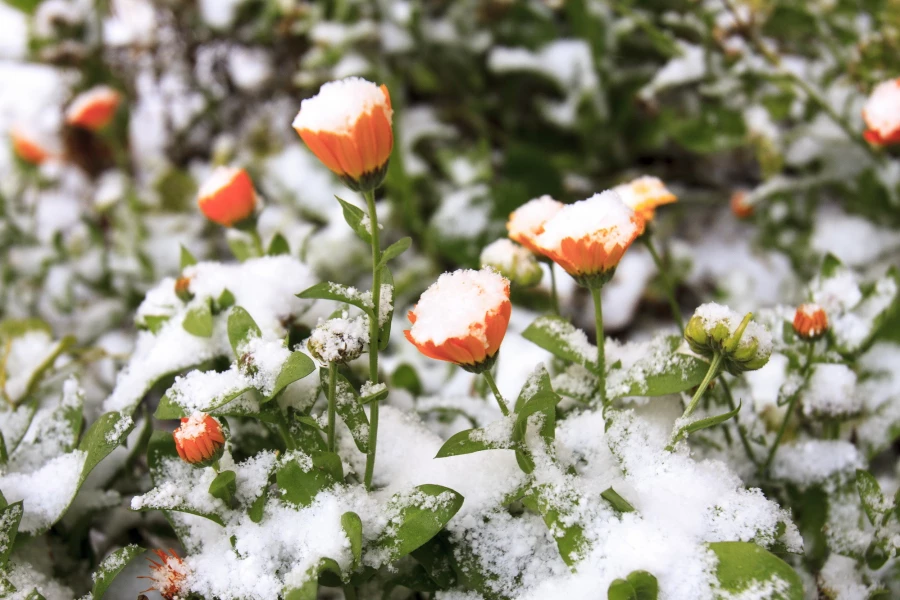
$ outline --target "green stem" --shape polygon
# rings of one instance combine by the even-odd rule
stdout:
[[[552,261],[548,261],[549,271],[550,271],[551,291],[551,308],[554,314],[558,315],[560,314],[557,285],[557,281],[555,273],[554,264]]]
[[[697,406],[700,399],[710,383],[719,373],[723,355],[715,352],[706,375],[696,391],[694,395],[683,414],[683,418],[689,417],[693,413]]]
[[[734,420],[743,446],[748,457],[754,465],[758,466],[758,463],[752,448],[749,443],[744,427],[740,423],[739,415],[735,414]],[[723,377],[720,382],[730,410],[734,411],[736,407],[735,404],[734,399],[727,381]]]
[[[763,474],[768,472],[785,433],[798,397],[803,386],[802,385],[790,396],[784,417],[777,433],[776,438],[770,450],[765,463],[762,468]],[[804,377],[804,383],[808,375],[812,362],[814,351],[814,343],[809,342],[808,345],[805,364],[802,370]]]
[[[335,364],[332,361],[328,366],[328,389],[327,393],[328,411],[328,427],[327,431],[328,449],[331,453],[335,451],[335,425],[336,421],[335,416],[335,403],[336,381],[337,369]]]
[[[276,406],[276,410],[273,411],[275,416],[276,426],[285,444],[287,451],[293,451],[296,447],[287,422],[280,410]]]
[[[509,412],[508,408],[500,392],[490,371],[490,370],[483,371],[483,375],[492,391],[496,399],[503,416],[508,416]]]
[[[381,273],[378,267],[381,257],[378,222],[375,201],[374,190],[363,192],[367,205],[369,217],[372,254],[373,283],[372,288],[372,301],[374,318],[370,320],[369,361],[370,381],[374,384],[378,384],[378,367],[380,299],[381,291]],[[370,403],[368,449],[364,481],[367,489],[371,489],[376,454],[379,402]]]
[[[680,331],[684,331],[684,323],[680,307],[675,296],[675,285],[663,263],[652,241],[652,234],[649,230],[642,238],[655,263],[663,283],[673,317],[677,324]]]
[[[595,319],[597,350],[597,364],[598,386],[598,392],[603,406],[607,406],[606,380],[605,357],[605,338],[603,330],[602,299],[601,286],[591,288],[595,312]]]
[[[343,589],[345,600],[357,600],[357,595],[356,588],[351,585],[344,585]]]

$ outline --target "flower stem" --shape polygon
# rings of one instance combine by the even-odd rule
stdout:
[[[598,392],[603,406],[605,407],[608,403],[606,389],[605,348],[605,338],[603,330],[602,297],[600,286],[591,288],[595,312],[595,319],[597,350],[597,362]]]
[[[508,408],[500,392],[490,371],[490,370],[483,371],[483,375],[494,395],[501,411],[504,416],[508,416],[509,412]]]
[[[745,429],[740,422],[739,415],[735,414],[734,419],[742,444],[749,459],[756,466],[759,466],[755,455],[747,437]],[[720,381],[725,396],[731,411],[736,409],[734,399],[727,381],[723,377]]]
[[[328,412],[328,427],[327,431],[328,445],[328,449],[331,453],[335,451],[335,403],[336,381],[337,370],[335,365],[332,361],[328,366],[328,388],[327,392]]]
[[[550,271],[551,291],[551,309],[555,315],[559,315],[560,313],[558,297],[557,282],[553,261],[548,261],[549,271]]]
[[[717,352],[714,355],[706,375],[701,383],[698,387],[694,395],[683,414],[683,418],[689,417],[693,413],[697,406],[700,399],[710,383],[719,373],[723,355]]]
[[[669,303],[672,314],[680,330],[684,331],[684,323],[680,307],[675,296],[675,285],[663,263],[652,241],[652,234],[649,230],[642,238],[653,259],[662,280]]]
[[[372,301],[374,318],[370,320],[369,361],[370,380],[373,385],[378,383],[378,363],[380,315],[381,274],[378,264],[381,259],[381,254],[379,238],[379,231],[375,201],[374,190],[362,192],[367,204],[370,227],[373,278],[372,289]],[[379,402],[370,403],[368,449],[364,481],[367,489],[371,489],[376,454]]]
[[[763,473],[768,472],[785,433],[789,421],[800,392],[802,385],[790,396],[784,417],[777,433],[776,438],[770,450],[767,458],[762,468]],[[814,344],[809,342],[806,357],[806,361],[802,371],[804,378],[808,377],[808,373],[812,364]]]
[[[287,422],[280,410],[276,407],[274,411],[276,422],[276,426],[284,442],[288,452],[295,449],[296,447]]]

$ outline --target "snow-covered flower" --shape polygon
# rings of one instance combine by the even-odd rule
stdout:
[[[808,341],[813,341],[821,338],[827,330],[828,326],[827,316],[823,308],[817,304],[811,303],[806,303],[801,305],[797,308],[793,322],[793,328],[796,334],[801,338]]]
[[[209,220],[226,227],[231,227],[244,221],[253,215],[258,200],[251,180],[245,169],[221,166],[216,169],[199,190],[198,205],[200,210]]]
[[[188,568],[174,550],[170,549],[168,553],[163,550],[155,549],[154,553],[158,556],[161,562],[157,562],[152,559],[148,558],[151,565],[151,576],[140,576],[140,578],[151,580],[151,587],[144,591],[156,590],[165,600],[174,600],[182,595],[184,582],[188,574]]]
[[[627,249],[642,231],[644,224],[642,219],[622,201],[618,194],[613,191],[605,191],[590,198],[566,206],[544,224],[544,231],[535,238],[536,247],[546,256],[561,266],[581,285],[592,288],[601,286],[613,276],[616,267]]]
[[[883,145],[897,143],[900,139],[900,78],[879,83],[874,89],[863,107],[862,115],[867,127],[863,137],[872,144]]]
[[[67,109],[65,116],[65,121],[69,125],[95,131],[102,129],[111,122],[122,99],[121,94],[109,86],[97,86],[78,95]]]
[[[34,165],[38,165],[42,163],[50,156],[50,152],[35,138],[19,128],[12,128],[10,131],[10,138],[13,151],[18,158],[27,163]]]
[[[721,360],[724,367],[730,373],[736,375],[746,371],[756,370],[764,366],[768,361],[772,351],[772,336],[763,326],[751,321],[752,312],[742,317],[727,307],[716,303],[707,303],[698,307],[686,326],[684,336],[693,351],[707,358]]]
[[[510,214],[506,227],[508,231],[509,238],[537,254],[542,254],[535,244],[535,238],[544,231],[544,226],[547,221],[558,213],[566,205],[557,201],[548,195],[543,195],[524,204]]]
[[[307,343],[307,348],[313,357],[323,363],[345,363],[353,360],[361,355],[366,346],[369,324],[368,317],[363,314],[354,318],[337,318],[329,319],[319,324],[313,331]]]
[[[195,412],[189,417],[181,418],[181,424],[173,433],[176,449],[179,455],[184,461],[197,466],[208,466],[220,458],[224,450],[225,438],[221,426],[217,420],[205,413]]]
[[[423,354],[431,358],[455,363],[467,370],[478,373],[490,368],[495,359],[506,332],[511,314],[509,281],[491,269],[476,270],[458,270],[452,273],[445,273],[423,293],[418,303],[407,315],[412,325],[404,334]]]
[[[733,214],[739,219],[746,219],[753,215],[754,211],[754,206],[748,202],[747,196],[747,192],[743,190],[737,190],[732,193],[730,200],[730,208]]]
[[[677,198],[665,185],[659,178],[650,176],[642,176],[627,183],[614,187],[613,191],[618,193],[623,202],[645,221],[652,221],[655,216],[655,209],[659,206],[676,202]]]
[[[483,249],[480,256],[481,267],[490,267],[509,279],[513,284],[525,287],[530,287],[538,284],[542,280],[543,272],[533,253],[525,248],[514,243],[508,239],[502,238],[490,244]]]
[[[385,85],[380,86],[358,77],[351,77],[324,84],[317,95],[303,101],[300,110],[293,122],[294,128],[312,152],[332,171],[336,174],[354,191],[368,191],[377,188],[384,179],[393,145],[392,119],[393,115],[389,93]]]

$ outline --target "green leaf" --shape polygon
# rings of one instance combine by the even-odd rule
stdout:
[[[442,589],[450,589],[456,582],[453,564],[454,547],[448,539],[446,533],[440,533],[418,548],[411,552],[411,556],[424,568],[430,578]]]
[[[462,506],[463,497],[453,490],[439,485],[426,484],[418,486],[409,492],[396,493],[389,503],[388,514],[391,515],[387,526],[376,544],[389,552],[391,560],[396,560],[412,552],[433,538],[450,520]]]
[[[597,349],[589,343],[584,332],[576,328],[567,320],[561,317],[549,315],[540,317],[525,329],[521,336],[556,356],[566,361],[577,363],[592,371],[597,373]]]
[[[226,240],[228,245],[236,259],[240,262],[244,262],[247,260],[256,256],[256,250],[251,240],[243,236],[233,235],[227,235]]]
[[[274,385],[273,390],[268,399],[272,399],[280,392],[289,385],[307,376],[315,370],[315,365],[312,359],[302,352],[297,351],[292,353],[284,363]]]
[[[5,569],[10,555],[12,551],[18,531],[19,524],[24,513],[23,504],[22,500],[8,505],[0,509],[0,571]]]
[[[227,505],[229,505],[236,492],[236,475],[233,470],[220,471],[211,483],[208,490],[210,495],[221,500]]]
[[[392,244],[387,248],[383,252],[380,260],[377,264],[376,269],[380,269],[387,265],[389,261],[397,257],[407,250],[411,246],[412,240],[410,237],[405,237]]]
[[[859,469],[856,472],[856,486],[862,503],[867,516],[871,524],[875,525],[881,522],[890,511],[891,507],[886,501],[879,484],[875,477],[867,471]]]
[[[276,469],[276,481],[279,488],[282,492],[281,498],[290,503],[301,507],[310,505],[315,497],[320,491],[331,487],[343,479],[342,474],[336,477],[336,470],[341,471],[340,458],[334,453],[326,452],[320,454],[313,458],[303,455],[288,458]]]
[[[538,392],[553,392],[549,374],[546,368],[543,364],[539,364],[527,378],[521,389],[514,406],[514,411],[518,412],[524,404]]]
[[[290,255],[290,245],[281,233],[276,233],[271,241],[266,254],[270,256],[285,255]]]
[[[486,450],[503,449],[513,449],[515,444],[512,438],[512,417],[505,417],[488,428],[477,428],[460,431],[450,437],[439,450],[435,458],[440,458],[468,454]]]
[[[320,282],[297,294],[297,298],[308,299],[321,299],[337,301],[355,306],[363,310],[367,315],[372,316],[372,302],[370,294],[361,292],[354,288],[331,282]]]
[[[397,389],[404,389],[414,396],[418,396],[422,394],[423,388],[421,382],[415,369],[407,363],[403,363],[396,368],[391,376],[391,387]]]
[[[169,397],[168,393],[162,397],[154,414],[155,418],[160,420],[177,419],[187,416],[190,412]],[[221,395],[210,400],[209,404],[203,408],[203,412],[209,412],[220,408],[226,405],[248,391],[254,389],[251,387],[232,389]]]
[[[642,357],[624,367],[615,364],[607,366],[607,392],[609,399],[630,396],[649,396],[653,397],[679,393],[699,385],[708,370],[709,365],[696,357],[676,352],[683,340],[679,335],[658,337],[646,342],[635,342],[628,344],[630,354]]]
[[[539,391],[530,397],[516,412],[516,420],[513,432],[513,440],[520,441],[524,439],[527,428],[529,417],[540,412],[543,416],[539,435],[550,445],[555,437],[555,408],[561,397],[551,391]]]
[[[367,454],[368,448],[369,422],[357,391],[352,385],[341,373],[336,373],[335,409],[348,428],[359,451]],[[320,373],[323,389],[327,389],[327,369],[321,368]]]
[[[211,337],[213,332],[213,318],[209,300],[206,299],[190,308],[186,314],[182,324],[183,328],[189,333],[198,337]]]
[[[237,349],[251,337],[261,337],[261,331],[251,316],[243,307],[235,306],[230,313],[228,320],[228,332],[229,340],[236,357],[239,353]]]
[[[620,513],[627,513],[635,511],[634,507],[629,503],[611,487],[610,487],[601,493],[601,497],[611,504],[614,509]]]
[[[213,313],[216,314],[220,313],[234,305],[235,301],[236,301],[234,295],[227,288],[222,291],[219,297],[215,300],[213,308]]]
[[[653,575],[646,571],[633,571],[628,575],[626,579],[617,579],[612,582],[608,589],[608,600],[657,600],[658,596],[658,584],[657,579]]]
[[[546,525],[551,532],[557,544],[560,555],[564,562],[571,567],[580,559],[588,545],[582,525],[571,521],[567,512],[566,499],[560,498],[558,493],[546,494],[550,487],[546,484],[535,487],[533,491],[531,504],[534,509],[541,514]]]
[[[27,14],[33,14],[36,10],[42,0],[3,0],[4,3],[9,6]]]
[[[784,561],[754,543],[746,542],[716,542],[707,544],[718,558],[716,574],[720,591],[734,595],[738,595],[746,590],[776,579],[784,584],[778,588],[785,590],[775,592],[768,600],[803,600],[804,596],[802,582],[797,573]]]
[[[170,315],[147,315],[142,318],[142,323],[138,323],[139,328],[142,327],[154,334],[158,333],[165,323],[169,321],[171,317]]]
[[[821,276],[826,279],[834,277],[842,269],[843,265],[841,261],[834,254],[829,253],[824,257],[820,272]]]
[[[93,577],[94,583],[92,590],[92,600],[101,600],[109,587],[113,582],[117,575],[127,567],[129,563],[144,553],[145,549],[134,544],[130,544],[113,552],[102,561],[95,572]]]
[[[344,219],[354,232],[367,244],[371,245],[371,235],[366,227],[362,224],[368,221],[367,216],[360,208],[336,196],[335,197],[342,207]]]
[[[266,491],[254,500],[248,511],[248,515],[253,523],[260,523],[264,515],[265,504],[268,498]]]
[[[114,411],[102,414],[88,429],[83,436],[78,446],[79,450],[87,454],[80,480],[82,484],[94,467],[124,441],[135,425],[129,416]]]
[[[351,553],[353,558],[352,569],[356,568],[361,560],[363,539],[362,538],[362,523],[359,515],[352,511],[344,513],[341,517],[341,525],[350,543]]]
[[[738,414],[741,408],[740,400],[738,406],[734,409],[725,413],[693,421],[681,427],[673,438],[670,447],[691,433],[718,425],[730,419]]]
[[[197,264],[197,260],[187,248],[183,245],[180,245],[180,269],[183,270],[187,267]]]

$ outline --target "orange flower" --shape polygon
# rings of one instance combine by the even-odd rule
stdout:
[[[226,227],[232,227],[246,221],[253,215],[257,200],[256,194],[251,180],[245,169],[220,166],[213,172],[200,189],[198,197],[198,205],[201,211],[209,220]]]
[[[190,292],[189,286],[190,288],[191,277],[181,276],[176,279],[174,286],[175,295],[184,302],[189,302],[194,296],[194,294]]]
[[[14,153],[22,160],[27,163],[34,165],[38,165],[42,163],[50,156],[50,152],[45,149],[37,140],[16,127],[10,130],[10,136]]]
[[[655,209],[659,206],[676,202],[678,198],[669,191],[660,178],[649,176],[643,176],[621,185],[617,186],[612,190],[619,194],[623,202],[633,210],[639,217],[648,222],[653,220],[655,216]]]
[[[538,249],[568,272],[581,285],[592,288],[601,286],[611,278],[624,252],[643,230],[644,221],[612,191],[607,191],[564,207],[558,214],[544,224],[544,231],[534,239]]]
[[[509,219],[506,225],[510,239],[527,248],[535,254],[542,254],[541,250],[535,245],[534,240],[544,229],[544,224],[561,210],[566,205],[557,201],[548,195],[543,195],[524,204],[510,214]]]
[[[220,458],[224,449],[225,439],[221,426],[217,420],[205,413],[195,412],[189,417],[182,418],[180,427],[175,430],[173,435],[177,451],[180,457],[186,462],[200,466],[208,466]]]
[[[169,554],[162,550],[157,549],[153,552],[158,556],[161,562],[157,563],[154,559],[147,558],[151,565],[151,576],[139,576],[139,578],[152,580],[151,587],[141,593],[153,590],[157,591],[166,600],[174,600],[181,597],[183,584],[188,574],[188,568],[174,550],[169,549]]]
[[[480,373],[492,366],[507,329],[511,313],[509,281],[491,269],[477,270],[459,270],[452,273],[445,273],[423,293],[417,305],[407,315],[413,327],[403,332],[407,339],[425,355],[433,359],[452,362],[472,372]]]
[[[65,121],[69,125],[95,131],[102,129],[112,121],[121,100],[121,94],[109,86],[97,86],[77,96],[65,113]]]
[[[862,114],[867,127],[863,137],[871,143],[877,145],[885,145],[900,142],[900,78],[879,83],[874,89],[864,106]]]
[[[747,202],[747,193],[742,190],[737,190],[732,193],[730,200],[730,207],[733,214],[739,219],[746,219],[753,215],[755,207]]]
[[[317,95],[302,102],[300,110],[293,122],[294,128],[312,152],[354,191],[370,191],[378,187],[384,179],[393,145],[392,118],[393,113],[388,89],[356,76],[324,84]]]
[[[793,328],[796,334],[802,339],[808,341],[814,341],[822,337],[828,328],[828,323],[827,316],[823,308],[817,304],[807,303],[801,305],[797,308],[793,322]]]

